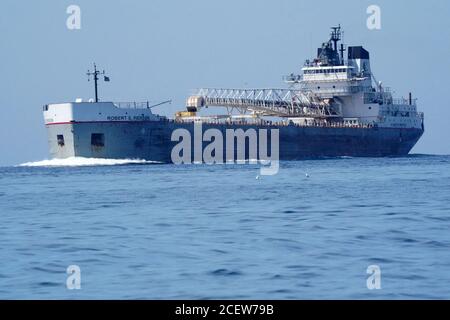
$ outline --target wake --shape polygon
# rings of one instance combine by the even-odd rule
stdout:
[[[158,163],[160,162],[137,159],[112,159],[96,158],[74,157],[69,157],[71,158],[45,160],[33,162],[29,162],[18,165],[20,167],[67,167],[90,166],[112,166],[116,165],[139,164],[147,164]]]

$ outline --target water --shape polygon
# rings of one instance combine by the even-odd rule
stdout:
[[[349,158],[294,162],[283,162],[277,176],[259,176],[258,165],[189,165],[181,166],[130,162],[87,163],[41,162],[19,167],[0,167],[0,298],[51,299],[147,298],[152,299],[252,298],[259,299],[352,298],[359,299],[450,298],[450,156],[415,156],[400,158],[370,159]],[[68,265],[78,265],[81,270],[81,290],[67,290],[66,285]],[[378,265],[381,270],[381,289],[369,290],[365,282],[369,276],[366,272],[368,265]]]

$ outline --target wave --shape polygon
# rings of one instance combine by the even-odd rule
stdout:
[[[96,158],[74,157],[69,158],[45,160],[20,164],[19,167],[67,167],[90,166],[111,166],[116,165],[139,164],[144,164],[161,163],[156,161],[151,161],[139,159],[114,159]]]

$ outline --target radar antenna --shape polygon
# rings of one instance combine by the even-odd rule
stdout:
[[[98,85],[99,75],[103,75],[104,77],[104,81],[109,83],[110,79],[109,77],[105,75],[105,71],[103,70],[102,72],[98,70],[97,71],[96,65],[94,62],[94,71],[92,72],[91,73],[89,69],[87,73],[88,77],[88,81],[90,81],[90,76],[93,76],[95,88],[95,102],[97,102],[99,101],[98,96]]]

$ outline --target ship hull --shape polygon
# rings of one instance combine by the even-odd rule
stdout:
[[[59,158],[78,157],[124,159],[143,159],[170,163],[172,150],[180,141],[171,141],[172,133],[177,129],[184,129],[191,134],[193,147],[194,145],[195,130],[193,123],[180,123],[172,121],[143,121],[141,122],[77,122],[57,124],[46,124],[51,158]],[[274,129],[279,129],[279,160],[296,160],[316,158],[349,156],[354,157],[379,157],[407,155],[423,134],[423,129],[360,127],[318,127],[289,125],[285,126],[279,126],[220,124],[205,124],[201,125],[203,132],[209,129],[218,129],[226,137],[226,129],[241,129],[245,131],[251,129],[258,131],[265,128],[269,133],[267,150],[271,150],[270,140],[270,132]],[[249,158],[248,144],[246,144],[245,158]],[[202,147],[205,148],[210,142],[204,141]],[[224,143],[224,158],[227,151]]]

